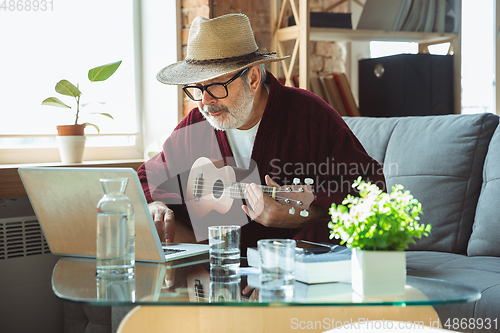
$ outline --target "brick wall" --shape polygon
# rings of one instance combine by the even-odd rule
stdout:
[[[213,17],[211,10],[212,5],[211,0],[182,0],[181,4],[182,22],[182,51],[183,59],[186,55],[186,49],[189,31],[190,26],[195,17],[200,16],[209,18]],[[193,108],[198,105],[183,94],[184,98],[183,103],[183,110],[184,116]]]
[[[312,76],[329,74],[333,72],[346,72],[346,42],[310,42],[312,53],[310,59],[310,68]],[[323,11],[339,0],[310,0],[310,11],[317,12]],[[347,5],[345,3],[329,11],[332,12],[336,12],[343,13],[347,12]]]
[[[270,33],[271,29],[270,24],[270,0],[182,0],[182,34],[183,58],[186,54],[186,48],[190,24],[196,16],[203,16],[208,18],[217,17],[225,14],[234,13],[243,13],[249,17],[260,52],[276,51],[270,49],[271,38]],[[328,74],[334,71],[341,72],[345,72],[346,58],[346,46],[344,42],[311,42],[310,49],[312,53],[310,59],[311,76]],[[310,0],[310,11],[323,11],[338,0]],[[184,102],[184,115],[197,105],[185,97]],[[285,53],[292,55],[293,46],[293,42],[288,42],[284,44]],[[347,12],[346,3],[330,11],[334,12]],[[285,17],[291,16],[291,11],[285,15]],[[295,73],[299,73],[297,68]]]

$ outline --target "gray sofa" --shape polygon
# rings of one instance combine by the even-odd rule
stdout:
[[[450,320],[466,318],[468,323],[454,330],[464,332],[500,332],[500,136],[499,117],[492,114],[456,115],[392,118],[345,118],[346,122],[364,146],[369,154],[383,165],[389,190],[394,184],[401,184],[407,189],[422,203],[423,211],[421,222],[432,225],[432,236],[417,241],[407,253],[407,267],[411,275],[454,281],[476,287],[481,291],[482,299],[473,303],[435,307],[443,324]],[[479,319],[493,321],[491,330],[472,328],[474,323],[480,323]]]
[[[478,302],[436,307],[443,325],[450,318],[473,320],[497,319],[497,329],[484,330],[470,329],[470,323],[464,328],[454,330],[464,332],[500,332],[500,138],[499,117],[491,114],[474,115],[457,115],[393,118],[344,118],[347,123],[365,147],[368,153],[383,165],[388,187],[401,183],[422,203],[424,213],[420,222],[432,224],[432,236],[418,241],[407,253],[407,267],[412,275],[448,280],[470,285],[482,290],[482,297]],[[111,311],[114,323],[111,325],[109,308],[90,309],[66,304],[66,327],[82,332],[109,332],[112,325],[115,329],[120,319],[128,309],[117,307]]]

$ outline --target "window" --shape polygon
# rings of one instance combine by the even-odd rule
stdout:
[[[471,0],[462,0],[462,46],[461,50],[462,64],[462,78],[461,82],[462,88],[462,113],[495,112],[494,87],[494,12],[494,0],[475,1]],[[418,44],[414,43],[370,42],[370,53],[372,58],[402,53],[418,53]],[[450,43],[429,46],[430,54],[446,54]]]
[[[84,160],[143,158],[144,135],[144,119],[162,107],[165,100],[144,96],[144,78],[151,80],[160,67],[149,70],[146,62],[154,58],[164,66],[176,60],[176,37],[176,11],[177,1],[168,1],[161,3],[136,0],[62,0],[38,1],[18,0],[13,7],[8,0],[5,7],[0,7],[0,39],[2,46],[0,58],[0,112],[2,116],[0,123],[0,164],[9,163],[51,162],[59,161],[56,140],[56,125],[74,123],[75,110],[40,105],[46,97],[56,97],[74,108],[75,102],[73,98],[55,93],[54,86],[63,78],[79,86],[81,93],[81,103],[91,103],[80,109],[80,122],[96,123],[100,128],[100,136],[92,126],[86,129],[87,141]],[[88,69],[120,60],[122,65],[107,81],[90,83],[87,77]],[[143,48],[143,38],[149,32],[170,46],[168,51],[161,54],[154,53],[155,49],[147,45]],[[171,26],[155,32],[156,17],[152,21],[140,14],[161,15]],[[177,90],[165,88],[162,92],[177,109]],[[171,129],[177,122],[177,111],[174,116],[169,118],[163,128]],[[98,115],[92,112],[106,112],[113,116],[114,120]],[[40,6],[42,2],[47,4],[45,10],[35,8],[35,2]]]
[[[462,113],[473,113],[490,112],[495,113],[494,100],[494,78],[495,74],[494,63],[495,57],[494,50],[494,17],[495,13],[493,0],[484,0],[480,1],[468,0],[462,0],[462,109]]]

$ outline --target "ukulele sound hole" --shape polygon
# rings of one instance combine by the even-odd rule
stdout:
[[[222,196],[224,189],[224,185],[222,181],[220,180],[218,180],[214,183],[213,188],[213,194],[216,199],[218,199]]]

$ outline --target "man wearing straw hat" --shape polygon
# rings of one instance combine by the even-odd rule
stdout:
[[[162,241],[193,242],[205,239],[196,231],[206,229],[207,224],[242,224],[241,247],[256,246],[257,240],[264,238],[291,238],[322,242],[329,242],[328,211],[333,202],[340,203],[351,190],[352,181],[360,176],[385,188],[385,181],[379,164],[370,157],[336,111],[320,98],[305,90],[283,86],[269,73],[265,71],[265,64],[286,59],[259,52],[248,18],[242,14],[231,14],[211,19],[196,17],[191,25],[185,60],[167,66],[158,73],[157,79],[164,84],[182,85],[186,95],[199,104],[179,124],[163,146],[163,151],[142,165],[138,172],[154,220]],[[227,214],[210,213],[201,220],[205,223],[201,228],[192,218],[195,214],[186,207],[185,199],[192,189],[185,189],[191,165],[200,157],[207,157],[248,171],[246,178],[251,180],[244,190],[246,202],[238,205],[235,201]],[[255,183],[276,187],[280,184],[290,184],[295,177],[314,179],[316,199],[306,212],[291,214],[290,207],[276,201],[262,191]]]

